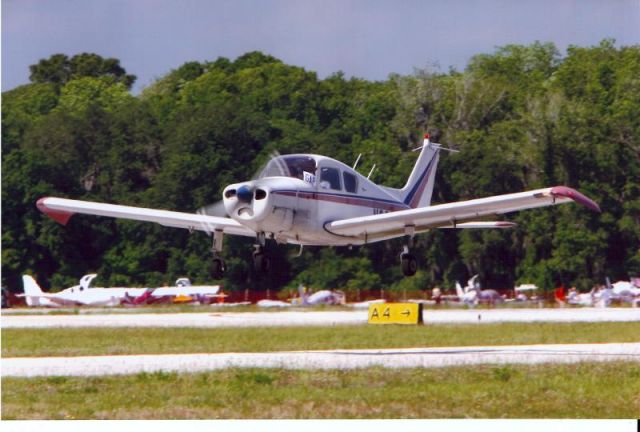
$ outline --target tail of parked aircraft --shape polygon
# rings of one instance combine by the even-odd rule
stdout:
[[[306,288],[303,284],[299,284],[298,288],[298,292],[300,297],[301,305],[307,305],[308,292],[307,294],[306,289]]]
[[[34,279],[34,278],[28,275],[23,275],[23,279],[24,293],[25,299],[28,306],[36,306],[40,305],[40,297],[44,294],[40,287]]]
[[[401,189],[384,188],[393,193],[396,197],[407,205],[412,208],[425,207],[430,205],[435,180],[435,176],[439,157],[440,144],[430,142],[428,134],[425,134],[423,143],[420,154],[405,186]]]
[[[456,281],[455,288],[456,286],[456,293],[459,298],[461,298],[464,296],[464,292],[459,282]]]

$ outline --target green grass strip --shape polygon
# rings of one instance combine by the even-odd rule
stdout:
[[[130,354],[172,353],[256,352],[302,350],[424,347],[455,346],[575,343],[640,342],[640,323],[636,322],[615,323],[513,323],[409,326],[337,326],[333,327],[239,328],[203,329],[195,328],[102,328],[2,329],[2,357],[107,355]]]
[[[158,373],[102,377],[2,378],[2,419],[207,419],[232,418],[501,418],[640,418],[640,364],[630,362],[561,365],[452,367],[439,369],[392,369],[374,368],[346,371],[295,371],[275,369],[234,369],[194,374]]]

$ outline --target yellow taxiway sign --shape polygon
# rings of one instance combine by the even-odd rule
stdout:
[[[381,304],[372,304],[369,306],[368,323],[373,324],[418,324],[422,323],[422,304],[416,303],[383,303]]]

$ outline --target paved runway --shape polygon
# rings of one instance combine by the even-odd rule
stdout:
[[[116,375],[158,371],[193,372],[213,370],[232,367],[247,368],[323,369],[350,369],[377,366],[396,368],[420,367],[425,368],[485,364],[508,364],[573,363],[585,361],[601,361],[622,360],[640,362],[640,343],[610,344],[539,345],[517,346],[421,348],[405,349],[302,351],[291,352],[152,355],[97,356],[74,357],[25,358],[2,358],[2,376],[7,377]]]
[[[207,328],[232,327],[296,326],[323,326],[363,324],[367,322],[367,311],[299,311],[253,312],[172,313],[166,314],[140,313],[87,314],[77,315],[55,315],[45,314],[23,315],[1,315],[0,326],[4,328],[88,327],[203,327]],[[557,308],[555,309],[454,309],[438,310],[426,309],[423,314],[425,323],[485,323],[508,322],[575,322],[640,321],[640,308]]]

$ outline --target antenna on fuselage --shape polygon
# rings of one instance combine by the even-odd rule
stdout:
[[[374,164],[369,173],[367,177],[368,180],[373,173],[376,167],[376,164]]]
[[[352,169],[355,170],[361,158],[362,154],[363,153],[360,153],[357,158],[353,165]]]

